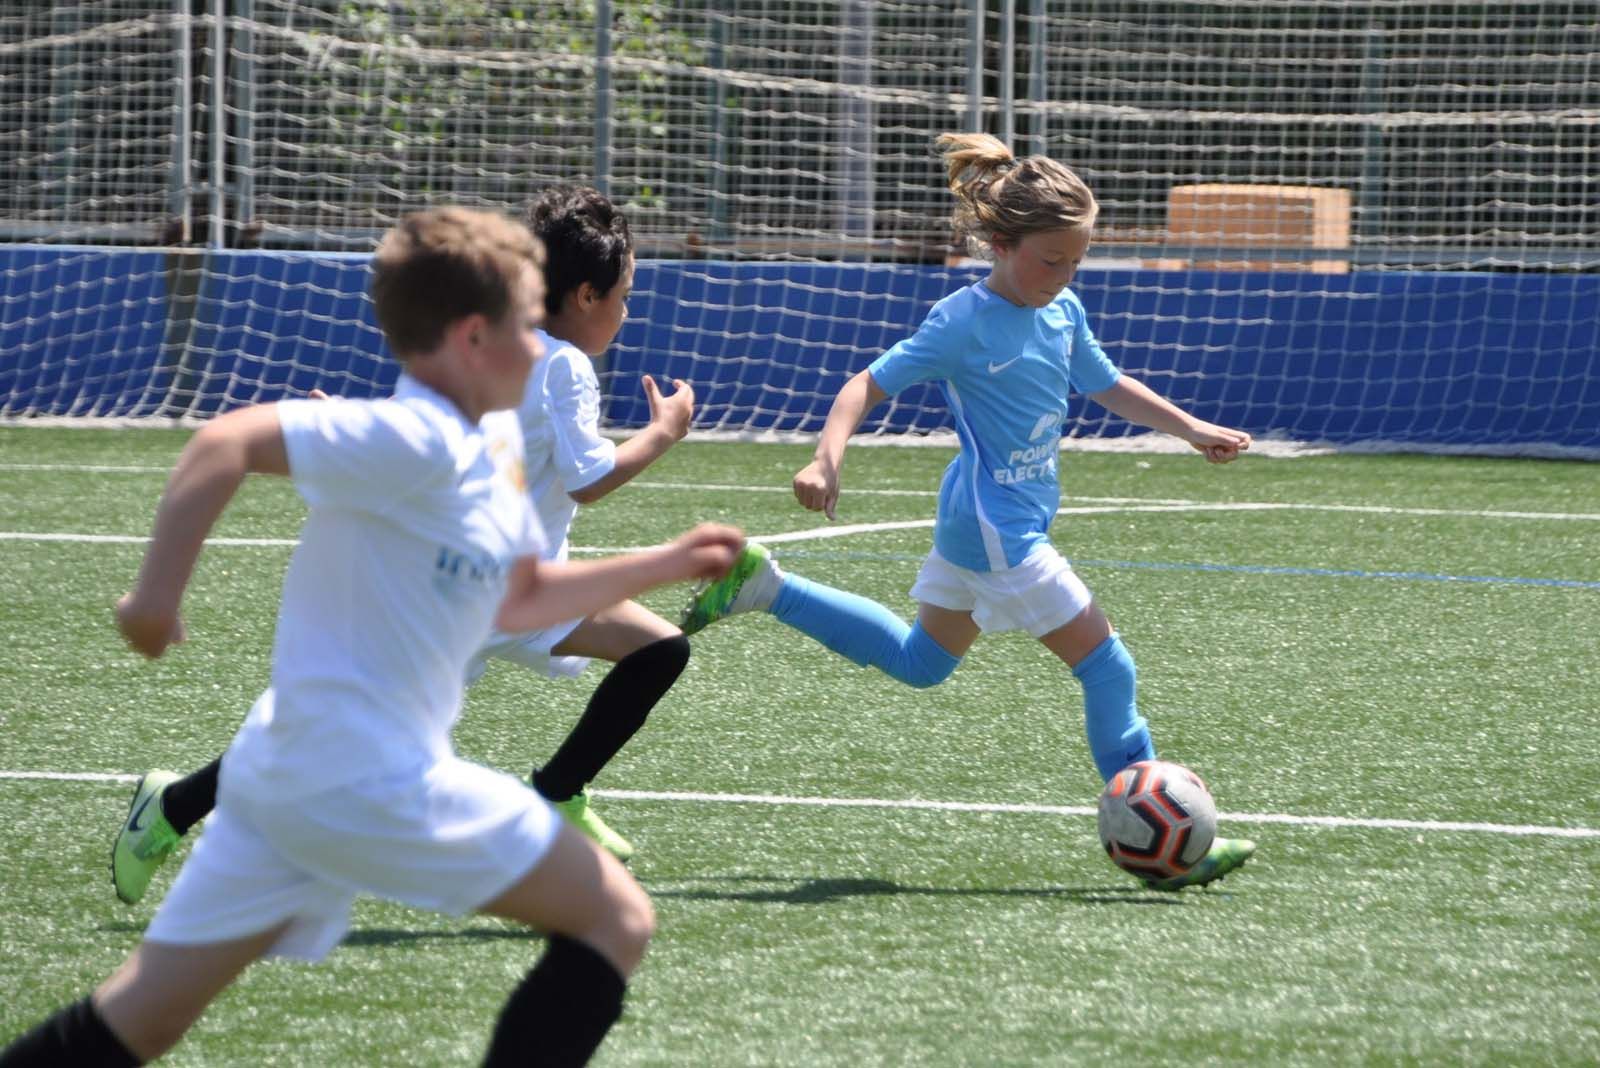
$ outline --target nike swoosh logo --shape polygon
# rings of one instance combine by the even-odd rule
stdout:
[[[988,364],[988,372],[991,374],[996,374],[1002,371],[1022,358],[1020,355],[1003,363],[997,364],[992,361]]]
[[[140,818],[143,814],[148,806],[158,795],[155,793],[150,793],[132,814],[129,820],[129,830],[133,832],[137,832],[144,829],[144,825],[140,823]]]

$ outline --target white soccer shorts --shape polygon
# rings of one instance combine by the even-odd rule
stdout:
[[[474,683],[486,672],[488,659],[498,659],[521,665],[551,678],[576,677],[587,667],[591,658],[553,654],[552,649],[571,634],[585,620],[576,619],[537,631],[515,634],[494,631],[485,645],[468,665],[465,680],[467,685]]]
[[[1042,544],[1018,565],[1002,571],[978,572],[957,566],[931,550],[909,593],[916,601],[951,610],[971,612],[982,632],[991,633],[1021,629],[1038,639],[1066,624],[1088,607],[1093,596],[1065,558],[1049,544]]]
[[[457,916],[477,909],[512,887],[541,861],[562,825],[559,815],[526,784],[511,776],[451,757],[404,773],[387,774],[288,802],[264,802],[228,794],[224,762],[219,803],[145,934],[152,942],[193,945],[233,940],[290,922],[267,955],[318,961],[343,939],[355,896],[364,893]]]

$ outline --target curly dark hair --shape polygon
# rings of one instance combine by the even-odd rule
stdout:
[[[567,295],[588,281],[602,297],[616,285],[635,246],[625,215],[600,190],[585,186],[561,185],[547,189],[528,206],[525,223],[544,244],[547,252],[545,271],[547,314],[558,314]]]

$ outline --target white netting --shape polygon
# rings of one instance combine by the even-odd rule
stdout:
[[[515,209],[552,180],[601,183],[630,213],[643,261],[632,317],[604,372],[614,424],[638,421],[637,374],[688,376],[702,389],[702,429],[814,431],[839,385],[978,269],[951,261],[945,192],[930,143],[940,131],[982,128],[1077,167],[1103,202],[1097,249],[1077,286],[1114,358],[1203,415],[1296,438],[1481,446],[1503,442],[1600,448],[1600,167],[1600,13],[1591,1],[1478,3],[1066,0],[738,0],[517,2],[513,0],[86,0],[0,7],[0,220],[3,315],[0,319],[0,416],[199,414],[313,385],[353,392],[383,390],[391,376],[364,308],[361,254],[402,212],[442,200]],[[916,389],[880,411],[879,428],[933,430],[946,423],[937,395]],[[1074,435],[1121,434],[1125,426],[1075,412]]]

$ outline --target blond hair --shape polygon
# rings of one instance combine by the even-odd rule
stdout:
[[[948,184],[957,201],[953,219],[957,239],[981,254],[997,241],[1011,243],[1031,233],[1060,229],[1086,229],[1094,226],[1099,206],[1087,184],[1071,169],[1047,157],[1035,155],[1018,160],[1001,140],[985,133],[945,133],[935,141],[945,165]]]
[[[373,258],[371,293],[378,322],[395,356],[402,360],[430,353],[439,346],[449,324],[478,313],[497,323],[510,309],[514,288],[527,266],[542,267],[544,260],[542,245],[524,225],[498,213],[448,206],[409,214],[385,235]]]

